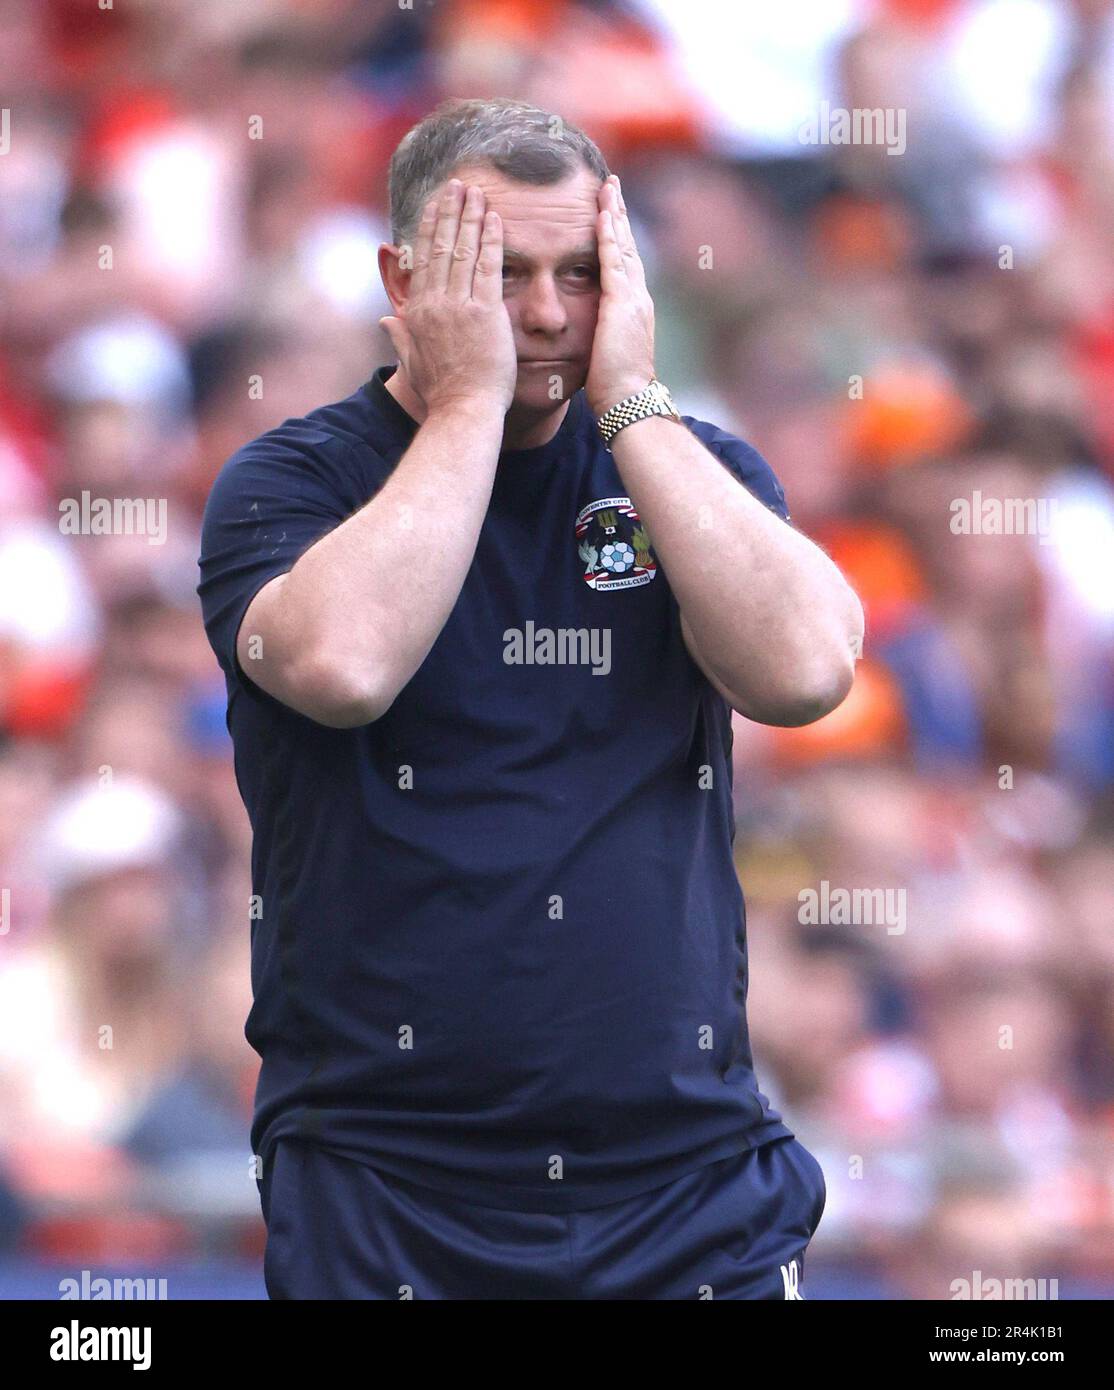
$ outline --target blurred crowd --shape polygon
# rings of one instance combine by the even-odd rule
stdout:
[[[736,854],[748,906],[751,1036],[761,1084],[826,1169],[829,1204],[809,1258],[832,1292],[945,1299],[973,1278],[1058,1278],[1059,1292],[1114,1291],[1114,9],[1113,0],[795,0],[776,6],[665,0],[145,0],[0,0],[0,768],[0,1250],[71,1262],[259,1254],[262,1233],[247,1136],[256,1060],[246,1041],[250,830],[234,782],[221,678],[203,633],[195,591],[200,512],[213,477],[235,448],[274,424],[350,393],[391,357],[375,255],[387,232],[385,167],[402,134],[442,97],[507,95],[532,101],[585,127],[620,174],[657,307],[658,370],[685,412],[732,429],[764,453],[785,487],[794,522],[831,552],[863,597],[868,629],[853,695],[816,726],[778,731],[735,719]],[[60,527],[58,503],[80,498],[163,500],[165,529]],[[815,922],[802,908],[802,892],[889,890],[900,917]],[[901,111],[905,148],[822,137],[833,109]],[[1024,525],[996,525],[985,501],[1012,502]]]

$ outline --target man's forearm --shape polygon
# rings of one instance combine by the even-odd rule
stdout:
[[[426,419],[387,482],[369,503],[312,546],[286,575],[273,606],[265,679],[286,684],[274,694],[324,722],[348,727],[380,717],[421,665],[454,607],[471,564],[490,499],[505,419],[500,405],[479,399],[443,408]]]
[[[862,609],[855,594],[823,551],[760,503],[688,429],[666,418],[652,417],[622,429],[611,444],[616,464],[664,568],[696,648],[693,655],[742,713],[763,723],[806,724],[835,708],[849,691],[862,638]]]

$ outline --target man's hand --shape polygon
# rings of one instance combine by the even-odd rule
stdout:
[[[431,413],[469,401],[496,402],[504,415],[513,401],[517,378],[517,358],[512,327],[503,300],[502,274],[503,252],[501,219],[495,211],[486,211],[483,191],[473,185],[464,190],[461,180],[450,179],[441,195],[427,201],[415,240],[409,297],[400,317],[385,317],[379,321],[390,337],[409,383]]]
[[[646,285],[644,269],[636,247],[617,176],[611,174],[601,187],[598,194],[597,235],[601,282],[601,293],[591,359],[585,389],[592,412],[598,416],[627,396],[643,389],[654,375],[654,307]]]

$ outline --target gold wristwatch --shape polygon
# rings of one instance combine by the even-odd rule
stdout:
[[[616,434],[628,425],[649,416],[665,416],[681,423],[681,417],[667,388],[654,377],[645,388],[625,398],[607,410],[598,418],[597,425],[605,444],[609,445]]]

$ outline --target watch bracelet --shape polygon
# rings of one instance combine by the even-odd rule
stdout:
[[[647,386],[618,402],[597,419],[597,425],[605,444],[609,444],[616,434],[628,425],[642,419],[657,415],[673,417],[674,412],[667,407],[654,388],[661,386],[656,378],[652,378]]]

